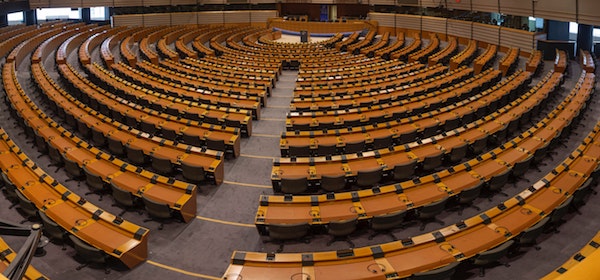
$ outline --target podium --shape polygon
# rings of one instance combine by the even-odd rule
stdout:
[[[310,35],[308,31],[304,30],[302,30],[301,32],[300,30],[300,35],[301,39],[300,37],[302,43],[306,43],[309,42],[310,38]]]

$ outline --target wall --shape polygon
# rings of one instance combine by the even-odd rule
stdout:
[[[277,17],[277,11],[271,10],[258,11],[254,10],[252,11],[222,11],[200,12],[176,13],[144,14],[120,15],[116,15],[111,18],[113,27],[124,26],[151,26],[168,25],[195,24],[235,24],[242,23],[265,27],[268,18]]]

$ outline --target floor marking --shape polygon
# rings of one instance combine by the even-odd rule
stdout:
[[[170,266],[152,261],[150,260],[146,260],[146,263],[165,269],[169,270],[183,274],[200,278],[203,278],[211,280],[218,280],[222,278],[220,277],[212,276],[188,271]]]
[[[245,227],[249,227],[254,228],[255,226],[254,224],[240,223],[236,222],[232,222],[218,219],[208,218],[209,217],[196,216],[197,219],[207,221],[212,222],[229,225]]]
[[[260,159],[270,159],[272,160],[276,158],[277,157],[269,156],[254,155],[244,154],[240,154],[241,157],[255,158]]]
[[[254,133],[253,132],[252,137],[259,137],[276,138],[280,138],[280,135],[268,134],[260,134]]]
[[[263,121],[261,120],[268,121],[277,121],[282,122],[286,120],[287,119],[281,118],[262,118],[259,120]]]
[[[291,107],[287,106],[272,105],[268,105],[267,108],[273,108],[288,109]]]
[[[249,183],[245,183],[230,181],[225,180],[223,183],[235,185],[250,187],[261,188],[268,189],[272,189],[272,186],[268,185],[253,184]]]

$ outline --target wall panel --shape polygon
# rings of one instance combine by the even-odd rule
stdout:
[[[569,22],[572,21],[576,21],[576,0],[544,0],[535,2],[534,11],[536,17],[541,17],[547,19],[552,19]],[[593,10],[597,18],[599,10],[598,6],[598,2],[594,2],[595,6]]]
[[[508,28],[500,28],[500,40],[502,46],[513,47],[517,47],[521,49],[521,51],[531,52],[532,49],[534,49],[534,41],[535,35],[533,32],[529,32],[521,30]]]
[[[396,15],[396,28],[410,29],[413,30],[421,30],[421,16],[409,15]]]
[[[213,11],[215,12],[201,12],[197,13],[197,20],[198,24],[223,24],[224,22],[223,15],[224,17],[223,12],[217,11]]]
[[[446,34],[446,18],[436,17],[423,16],[422,19],[422,30],[425,31]]]
[[[478,23],[473,23],[473,39],[484,42],[499,45],[499,27],[497,26]]]
[[[141,0],[114,0],[114,3],[115,7],[134,6],[143,6],[143,1]]]
[[[474,11],[489,12],[498,12],[498,0],[476,0],[472,2],[472,6]]]
[[[394,0],[368,0],[368,4],[371,5],[395,5],[396,3],[396,1]],[[364,0],[363,0],[363,4],[364,2]]]
[[[250,11],[225,11],[224,14],[224,22],[227,23],[250,23]]]
[[[472,23],[466,21],[449,19],[448,22],[448,34],[454,36],[470,39],[472,38]]]
[[[130,15],[118,15],[112,16],[112,25],[113,27],[126,26],[143,26],[143,15],[139,14],[132,14]]]
[[[533,0],[500,0],[500,12],[505,14],[514,15],[525,16],[529,16],[533,15]]]
[[[82,7],[109,7],[114,6],[114,0],[82,0]]]
[[[144,14],[143,19],[144,26],[160,26],[171,25],[171,17],[169,13],[154,13],[150,14]]]
[[[196,5],[198,2],[198,0],[171,0],[171,5]]]
[[[193,24],[197,24],[197,16],[195,12],[186,12],[182,13],[172,13],[170,14],[171,18],[171,25],[178,25]]]
[[[277,11],[273,10],[266,10],[262,11],[252,11],[250,17],[251,15],[251,22],[260,23],[266,23],[269,18],[273,18],[277,17]]]
[[[48,0],[32,0],[28,2],[30,3],[29,4],[31,9],[42,8],[49,7],[50,5],[50,1]]]
[[[450,9],[464,10],[468,11],[471,10],[471,1],[473,1],[473,0],[463,0],[459,2],[453,0],[449,0],[448,2],[447,0],[447,8]],[[474,1],[478,1],[479,0],[475,0]]]
[[[592,25],[596,25],[600,26],[600,3],[596,0],[578,0],[579,10],[578,8],[579,14],[578,19],[579,23],[587,24]]]
[[[379,26],[388,27],[394,27],[395,22],[394,21],[394,14],[384,13],[369,13],[369,18],[372,20],[377,21]]]

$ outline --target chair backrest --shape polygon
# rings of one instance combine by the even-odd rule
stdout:
[[[360,141],[358,142],[354,142],[346,143],[344,149],[344,153],[349,154],[365,151],[365,143],[364,141]]]
[[[158,172],[158,173],[165,174],[169,174],[173,172],[174,171],[173,166],[171,162],[168,158],[163,158],[159,156],[153,154],[152,159],[152,168]]]
[[[10,200],[15,200],[17,199],[17,195],[16,193],[18,192],[16,187],[4,172],[0,171],[1,176],[4,183],[7,197]]]
[[[80,133],[83,138],[87,138],[89,137],[91,133],[91,129],[83,122],[82,121],[78,121],[77,124],[77,129],[79,133]]]
[[[426,219],[434,217],[443,211],[448,200],[448,197],[444,197],[443,199],[439,200],[423,206],[419,209],[418,210],[418,218],[421,219]]]
[[[125,151],[123,144],[117,139],[109,135],[108,137],[107,135],[108,148],[111,153],[115,155],[122,155],[126,152]]]
[[[423,139],[431,137],[437,134],[438,130],[439,129],[437,124],[433,124],[424,128],[423,129],[421,132],[421,138]]]
[[[125,148],[127,155],[127,159],[132,163],[138,165],[142,165],[146,163],[146,158],[144,154],[143,150],[138,148],[129,146],[125,146]]]
[[[105,185],[103,180],[101,176],[95,174],[89,170],[84,166],[83,169],[84,172],[86,177],[86,182],[87,184],[91,189],[100,191],[105,189]]]
[[[318,145],[317,148],[317,155],[322,156],[324,156],[336,154],[337,150],[336,146],[334,145]]]
[[[443,153],[441,150],[436,154],[428,156],[425,157],[422,164],[422,169],[425,171],[430,171],[442,165]]]
[[[535,151],[533,157],[534,157],[533,160],[534,163],[538,163],[541,162],[546,155],[549,148],[550,141],[543,146]]]
[[[350,234],[356,230],[358,221],[356,217],[351,219],[338,221],[333,221],[329,222],[327,226],[328,230],[328,234],[335,236],[346,236]]]
[[[76,252],[84,261],[93,263],[102,264],[106,263],[106,254],[102,251],[94,247],[89,245],[75,236],[69,234],[69,238],[72,242],[74,246]]]
[[[64,158],[63,156],[65,170],[69,176],[73,178],[77,178],[82,176],[84,175],[82,170],[75,161],[72,160],[65,156]]]
[[[389,135],[387,136],[376,138],[373,141],[373,148],[376,149],[381,149],[386,148],[392,146],[392,137],[393,136]]]
[[[303,146],[290,146],[288,151],[290,156],[303,157],[309,157],[311,154],[311,150],[309,146],[307,145]]]
[[[183,131],[182,138],[183,142],[187,143],[186,144],[198,147],[201,147],[203,143],[202,143],[203,141],[196,135],[191,135],[184,132]]]
[[[398,211],[386,214],[374,216],[373,217],[370,222],[370,225],[373,230],[386,230],[394,228],[402,224],[407,211],[403,210]]]
[[[293,194],[297,194],[302,193],[306,191],[308,187],[308,180],[306,177],[290,178],[283,177],[281,180],[281,191],[284,193]]]
[[[438,280],[449,279],[454,275],[456,268],[460,263],[461,262],[454,262],[450,264],[443,267],[428,271],[413,274],[410,278],[412,280]]]
[[[308,234],[310,227],[309,223],[297,223],[293,224],[271,224],[268,226],[269,238],[276,240],[292,240],[301,238]]]
[[[394,180],[398,181],[402,181],[410,179],[414,175],[417,164],[417,162],[414,158],[413,160],[403,164],[395,166],[393,172]]]
[[[16,195],[18,199],[20,208],[28,217],[32,217],[37,216],[38,210],[34,203],[23,195],[20,191],[16,191]]]
[[[101,131],[98,130],[94,127],[91,128],[92,134],[92,141],[94,145],[99,146],[104,146],[106,143],[106,138]]]
[[[188,180],[196,182],[204,181],[205,179],[205,173],[203,167],[190,164],[184,161],[182,161],[181,165],[182,173],[183,177]]]
[[[361,187],[366,187],[373,186],[381,181],[383,174],[383,169],[380,167],[378,167],[374,169],[361,171],[359,170],[357,174],[356,180],[356,184]]]
[[[494,190],[498,190],[505,186],[508,181],[508,178],[510,174],[511,170],[512,169],[507,169],[505,170],[499,174],[493,175],[488,182],[488,188],[493,191]]]
[[[124,206],[131,207],[135,205],[135,201],[132,193],[124,189],[123,189],[111,182],[110,186],[111,184],[112,195],[115,201],[119,204]]]
[[[514,164],[513,168],[512,169],[512,176],[517,177],[524,175],[527,171],[528,170],[533,159],[533,155],[529,155],[528,157]]]
[[[548,221],[552,224],[556,224],[557,223],[568,213],[569,207],[573,200],[573,196],[570,196],[570,197],[553,210],[551,214],[550,215],[550,221]]]
[[[448,157],[449,161],[453,162],[457,162],[461,160],[466,157],[467,152],[468,148],[468,144],[466,142],[457,146],[453,147],[450,152]]]
[[[480,181],[477,185],[461,191],[458,195],[458,201],[460,204],[464,204],[469,203],[473,201],[480,195],[482,187],[484,186],[484,182]]]
[[[344,189],[346,185],[346,181],[345,176],[346,175],[334,176],[323,175],[321,178],[321,189],[328,191],[338,191]]]
[[[43,211],[38,212],[43,224],[43,229],[46,234],[52,239],[59,240],[63,241],[64,236],[66,232],[56,223],[47,216]]]
[[[63,163],[63,159],[61,154],[59,150],[50,144],[47,144],[48,148],[48,155],[52,163]]]
[[[482,136],[482,137],[475,140],[469,146],[470,149],[473,154],[480,154],[486,148],[488,139],[489,136],[485,135]]]
[[[537,238],[543,231],[545,226],[548,222],[550,219],[549,217],[545,217],[545,218],[541,220],[537,223],[529,228],[524,230],[519,236],[518,243],[521,244],[528,244],[535,243],[535,242]]]
[[[404,133],[400,135],[398,140],[399,142],[399,144],[403,144],[411,142],[416,141],[417,135],[418,133],[416,128],[412,130]]]
[[[151,217],[153,217],[161,219],[167,219],[172,217],[172,213],[170,208],[168,204],[167,203],[159,202],[150,198],[146,196],[142,195],[142,199],[146,210]]]
[[[573,197],[573,202],[571,202],[575,205],[581,205],[583,202],[586,196],[592,191],[590,187],[592,182],[592,181],[589,177],[583,184],[582,186],[581,186],[574,192]]]
[[[177,139],[178,135],[176,131],[175,130],[163,127],[161,130],[162,136],[164,138],[169,140],[174,141]]]
[[[498,246],[494,248],[479,254],[473,259],[473,263],[480,266],[489,264],[497,261],[506,255],[510,247],[514,244],[515,240],[509,240]]]
[[[150,134],[154,135],[157,131],[157,129],[155,125],[151,123],[147,122],[144,120],[143,119],[140,123],[140,130],[141,130]]]
[[[216,140],[212,139],[206,139],[206,144],[208,149],[219,151],[226,151],[226,146],[224,140],[220,139]]]

